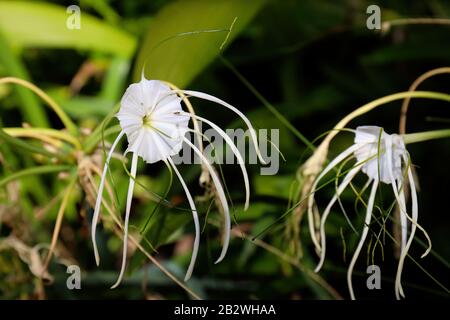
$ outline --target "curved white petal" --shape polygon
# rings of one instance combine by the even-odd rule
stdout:
[[[122,261],[120,273],[118,278],[116,282],[111,288],[112,289],[116,288],[121,282],[125,271],[126,265],[127,256],[128,240],[128,233],[129,217],[131,209],[131,206],[135,181],[137,168],[138,156],[136,153],[133,153],[130,173],[131,173],[128,190],[127,197],[125,217],[124,225],[123,248]]]
[[[108,153],[104,166],[99,187],[98,190],[96,202],[91,226],[91,239],[93,244],[94,254],[97,267],[100,263],[100,259],[99,255],[96,240],[96,229],[99,217],[100,212],[105,180],[110,160],[115,149],[117,145],[123,136],[125,132],[121,131],[113,143]]]
[[[177,176],[185,192],[187,198],[190,205],[193,217],[195,229],[195,236],[193,250],[190,263],[184,279],[185,281],[189,280],[192,274],[195,264],[199,248],[200,238],[200,228],[198,215],[195,203],[184,180],[175,165],[172,159],[170,157],[167,159]]]
[[[405,208],[405,210],[401,209],[399,213],[400,217],[401,235],[401,252],[405,249],[407,240],[407,222],[406,205],[406,201],[405,197],[404,190],[402,187],[399,194],[400,201],[399,206]],[[399,187],[401,183],[399,181]]]
[[[260,153],[256,132],[248,118],[243,114],[240,110],[224,101],[218,98],[208,94],[196,91],[188,90],[181,90],[184,94],[213,102],[221,105],[229,109],[235,113],[244,121],[248,128],[255,148],[255,150],[259,159],[263,164],[267,164],[267,163]],[[173,90],[174,92],[178,92],[178,90]]]
[[[196,146],[191,143],[188,139],[184,138],[185,143],[189,145],[200,158],[207,168],[213,180],[216,191],[222,205],[223,210],[224,214],[225,223],[223,235],[223,245],[221,253],[219,257],[215,262],[216,264],[223,260],[226,254],[229,245],[231,225],[229,209],[224,190],[218,177],[215,171],[209,162]]]
[[[350,263],[347,273],[347,281],[351,298],[353,300],[355,300],[355,297],[352,284],[352,277],[353,269],[359,256],[361,250],[367,236],[371,219],[374,203],[375,198],[378,185],[378,180],[374,180],[369,198],[363,230],[360,240]]]
[[[250,190],[248,174],[245,166],[245,162],[242,157],[238,149],[233,142],[229,136],[218,126],[209,120],[199,116],[187,113],[183,113],[187,115],[210,125],[214,130],[218,132],[220,136],[224,138],[225,142],[227,143],[237,159],[238,163],[240,166],[243,177],[246,194],[245,199],[245,205],[244,209],[247,210],[249,205],[250,194]]]
[[[314,223],[313,207],[315,191],[319,182],[324,176],[341,162],[348,157],[360,147],[356,145],[352,145],[352,146],[348,148],[341,153],[329,163],[316,179],[311,189],[311,193],[308,197],[308,221],[310,233],[311,238],[317,250],[321,250],[320,244],[316,237],[316,233]]]
[[[400,257],[396,275],[395,288],[396,298],[405,297],[401,283],[401,279],[404,263],[415,234],[416,228],[419,228],[426,235],[429,245],[428,249],[426,251],[422,256],[422,258],[428,254],[431,249],[431,241],[428,235],[422,227],[418,223],[418,207],[417,192],[412,171],[410,167],[408,167],[408,177],[410,185],[410,189],[412,205],[412,218],[407,217],[411,222],[411,229],[410,233],[405,249],[402,253]],[[404,160],[407,162],[407,159]]]
[[[406,202],[404,198],[404,194],[402,186],[403,176],[399,181],[399,186],[397,187],[396,179],[393,172],[393,146],[392,137],[388,135],[385,139],[386,143],[387,170],[392,187],[393,192],[400,209],[401,236],[401,246],[400,255],[402,255],[406,245],[407,233],[407,221],[406,217],[407,215]],[[398,191],[400,189],[401,196]]]
[[[342,182],[338,187],[337,191],[327,206],[322,216],[320,223],[320,237],[321,243],[320,260],[316,268],[315,267],[315,272],[318,272],[322,267],[325,259],[326,251],[326,243],[325,224],[332,207],[337,200],[348,185],[352,180],[356,174],[360,171],[362,165],[358,165],[358,166],[351,169],[344,178]]]

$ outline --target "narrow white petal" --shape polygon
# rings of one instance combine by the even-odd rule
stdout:
[[[355,297],[352,284],[352,275],[354,267],[358,258],[363,245],[367,236],[371,219],[374,203],[375,198],[378,185],[378,180],[375,179],[372,185],[371,191],[368,203],[366,215],[364,223],[363,231],[359,242],[351,261],[347,273],[347,281],[350,293],[351,299],[355,301]]]
[[[410,185],[411,193],[412,208],[411,231],[405,248],[401,254],[398,265],[395,283],[395,290],[396,298],[400,300],[400,296],[405,297],[401,283],[401,279],[404,262],[414,237],[417,225],[418,215],[418,205],[417,194],[415,185],[411,169],[408,166],[408,177]]]
[[[188,90],[181,90],[184,94],[195,97],[213,102],[221,105],[229,109],[235,113],[244,121],[248,128],[255,148],[255,150],[259,159],[263,164],[267,164],[267,163],[260,153],[256,132],[248,118],[243,114],[240,110],[224,101],[218,98],[208,94],[200,92]],[[174,92],[178,92],[175,89]]]
[[[314,218],[313,211],[314,197],[315,191],[319,182],[324,176],[341,162],[349,156],[356,150],[360,147],[356,145],[352,145],[352,146],[348,148],[341,153],[329,163],[316,179],[312,187],[311,192],[308,198],[308,221],[310,233],[311,238],[317,250],[321,250],[319,242],[316,237],[316,233],[314,225]]]
[[[171,168],[174,170],[184,190],[190,206],[192,213],[194,222],[195,230],[195,236],[193,250],[190,263],[184,279],[184,281],[188,281],[192,274],[195,264],[199,248],[200,238],[200,227],[198,215],[195,203],[184,180],[175,165],[171,157],[167,157],[162,159],[170,169]],[[155,144],[160,154],[163,152],[161,143],[155,138]]]
[[[218,126],[209,120],[202,117],[184,112],[183,114],[188,115],[209,125],[223,137],[225,141],[230,147],[230,148],[236,157],[241,169],[243,177],[246,194],[245,201],[245,210],[247,210],[249,205],[250,191],[249,180],[248,175],[243,158],[238,149],[233,142],[229,136]]]
[[[406,205],[406,201],[405,197],[404,190],[405,189],[401,188],[399,196],[400,200],[399,206],[405,208],[405,210],[401,209],[399,213],[400,217],[401,233],[401,252],[405,249],[407,240],[407,222]],[[399,187],[401,185],[400,181],[399,183]]]
[[[135,181],[137,168],[138,156],[136,153],[133,153],[130,173],[131,174],[127,196],[126,208],[125,217],[124,227],[123,246],[122,262],[119,276],[115,284],[110,288],[112,289],[116,288],[121,282],[125,271],[127,257],[128,239],[128,231],[129,217],[131,209],[131,206]]]
[[[424,228],[416,221],[415,223],[412,218],[407,215],[407,219],[413,224],[423,233],[426,238],[428,243],[428,247],[424,253],[422,254],[421,258],[423,258],[427,255],[428,255],[431,250],[432,246],[432,242],[428,234]],[[414,181],[414,177],[411,169],[408,169],[408,177],[410,185],[411,190],[411,194],[413,191],[417,199],[417,189]],[[404,160],[408,165],[408,158],[405,154],[404,156]]]
[[[326,243],[325,224],[332,207],[338,198],[342,193],[355,176],[361,169],[361,165],[353,168],[347,173],[342,182],[338,187],[337,191],[327,206],[321,218],[320,231],[321,248],[320,255],[320,260],[315,270],[317,273],[321,268],[324,262],[326,253]]]
[[[395,179],[393,171],[393,149],[392,136],[386,134],[385,138],[386,144],[386,155],[387,159],[386,164],[387,166],[389,179],[391,183],[393,192],[400,209],[401,235],[401,248],[400,255],[402,255],[406,245],[407,234],[406,217],[407,215],[406,202],[404,198],[404,194],[401,181],[399,181],[399,186],[397,187],[396,179]],[[403,198],[399,195],[398,191],[401,187],[401,193],[403,194]]]
[[[124,136],[124,131],[121,131],[113,143],[108,153],[104,166],[99,187],[98,190],[96,202],[93,216],[92,220],[91,231],[91,238],[93,245],[94,252],[96,264],[98,266],[100,262],[100,258],[99,256],[98,249],[96,241],[96,229],[99,217],[101,206],[104,187],[105,180],[110,160],[115,149],[120,140]]]
[[[190,263],[184,279],[185,281],[189,280],[192,274],[195,264],[198,252],[200,240],[200,228],[198,215],[196,207],[194,201],[184,180],[175,165],[172,159],[169,156],[168,160],[170,164],[177,176],[184,190],[190,206],[192,213],[194,221],[195,231],[195,238],[194,243],[193,250]]]
[[[189,145],[200,158],[207,168],[212,178],[218,195],[223,208],[224,214],[225,223],[223,235],[223,245],[221,253],[219,257],[215,262],[215,264],[221,262],[225,256],[229,245],[231,225],[229,209],[224,190],[216,173],[206,157],[202,154],[198,148],[194,145],[186,138],[184,137],[184,141]]]

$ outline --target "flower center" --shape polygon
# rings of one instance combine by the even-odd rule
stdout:
[[[145,115],[142,120],[143,126],[146,127],[150,128],[152,127],[151,124],[151,119],[150,115]]]

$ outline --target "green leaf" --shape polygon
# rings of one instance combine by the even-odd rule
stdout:
[[[28,89],[15,85],[14,88],[16,91],[20,102],[18,105],[21,110],[23,116],[26,121],[35,126],[42,127],[48,127],[49,125],[46,115],[36,96]],[[17,77],[26,80],[30,79],[29,75],[25,67],[19,57],[15,55],[11,49],[9,44],[0,30],[0,64],[4,67],[6,75]]]
[[[55,5],[46,3],[21,1],[0,1],[0,29],[11,44],[19,47],[72,48],[86,50],[91,50],[114,54],[125,57],[130,57],[133,53],[135,49],[136,41],[134,37],[84,12],[81,12],[80,29],[71,29],[67,28],[66,23],[71,13],[67,13],[65,7]]]
[[[261,175],[255,177],[255,192],[260,195],[264,195],[271,196],[288,198],[292,181],[292,176],[287,175],[283,175],[265,176]]]
[[[215,1],[195,0],[180,0],[172,3],[163,8],[157,15],[152,23],[139,53],[137,62],[133,74],[135,80],[139,80],[144,62],[146,74],[153,79],[159,79],[171,82],[181,87],[185,86],[207,66],[221,51],[221,47],[235,18],[237,19],[225,44],[229,44],[250,21],[264,4],[266,0],[219,0]],[[221,30],[217,32],[209,32],[197,33],[203,30]],[[176,36],[185,33],[191,34],[183,36]]]
[[[93,97],[80,95],[80,96],[65,100],[60,97],[55,99],[70,116],[74,118],[83,118],[87,116],[106,116],[114,107],[116,101],[108,99],[101,97]]]
[[[43,148],[34,145],[30,143],[28,143],[20,139],[10,136],[1,128],[0,129],[0,141],[6,143],[7,143],[29,153],[37,153],[46,156],[50,157],[54,157],[62,159],[64,159],[64,155],[56,153],[52,153]]]

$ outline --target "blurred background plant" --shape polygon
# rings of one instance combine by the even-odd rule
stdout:
[[[0,84],[0,239],[0,297],[8,299],[51,298],[235,298],[337,299],[348,296],[345,279],[346,268],[358,238],[341,214],[331,215],[327,228],[329,251],[323,270],[319,275],[312,271],[317,261],[304,221],[300,222],[294,207],[303,181],[299,180],[298,169],[311,153],[311,141],[332,128],[344,116],[359,106],[382,96],[407,90],[417,77],[429,70],[450,65],[449,28],[446,24],[393,25],[383,33],[366,29],[366,7],[374,2],[361,0],[321,1],[222,0],[148,1],[89,0],[55,1],[0,1],[0,77],[15,77],[28,81],[44,91],[30,90],[12,80]],[[189,262],[193,231],[190,213],[178,207],[188,208],[181,185],[174,183],[165,201],[159,206],[158,195],[164,194],[171,178],[163,165],[142,166],[135,195],[131,230],[137,239],[132,245],[127,277],[119,288],[111,290],[120,262],[120,221],[104,212],[103,229],[98,232],[102,264],[96,268],[91,244],[89,228],[98,182],[97,172],[103,161],[102,135],[106,145],[117,128],[115,120],[108,122],[128,84],[139,79],[144,62],[146,78],[170,81],[179,87],[209,92],[233,104],[246,113],[258,128],[280,128],[280,148],[285,158],[276,176],[260,176],[258,165],[248,166],[251,173],[252,199],[250,210],[243,212],[243,187],[229,178],[239,174],[239,166],[222,166],[234,210],[234,238],[225,261],[215,266],[213,260],[220,248],[219,216],[208,195],[198,184],[199,166],[181,167],[187,183],[196,188],[197,200],[203,226],[202,241],[194,277],[184,285],[166,275],[181,279]],[[420,183],[420,222],[433,239],[433,255],[415,263],[409,260],[402,276],[407,297],[448,298],[448,206],[450,143],[448,139],[410,145]],[[354,286],[360,298],[392,298],[396,263],[392,253],[396,248],[388,235],[394,232],[388,223],[382,243],[375,246],[374,235],[355,269]],[[450,13],[450,3],[444,0],[420,1],[387,1],[378,1],[383,21],[418,17],[446,19]],[[450,112],[444,101],[412,99],[406,132],[415,132],[449,128]],[[366,124],[383,126],[387,132],[398,132],[401,100],[356,119],[351,126]],[[113,179],[108,193],[114,217],[123,211],[128,176],[119,160],[111,166]],[[228,128],[241,127],[226,111],[195,100],[196,111]],[[373,261],[382,269],[382,290],[369,291],[366,287],[366,268]],[[66,265],[78,264],[82,271],[82,290],[67,290]],[[342,201],[355,225],[360,225],[363,217],[353,195],[349,192],[343,194]],[[419,89],[448,93],[448,75],[443,74],[429,79]],[[81,8],[81,29],[66,28],[67,7],[74,4]],[[329,152],[330,158],[352,142],[352,136],[344,134],[335,139]],[[419,257],[422,247],[416,242],[410,253],[412,257]],[[379,204],[381,211],[389,209],[390,198],[387,194],[385,203]],[[326,202],[334,190],[330,188],[322,194]],[[54,246],[53,259],[48,253],[52,242]],[[140,233],[150,216],[146,230]]]

